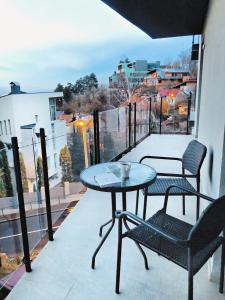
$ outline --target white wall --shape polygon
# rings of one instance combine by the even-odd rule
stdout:
[[[224,139],[225,117],[225,0],[212,0],[209,9],[203,37],[205,46],[204,50],[201,93],[200,104],[199,127],[198,136],[199,140],[207,146],[208,150],[206,161],[203,166],[202,173],[202,191],[214,197],[218,197],[220,193],[220,185],[222,168],[221,164],[224,151]]]
[[[21,137],[20,126],[23,125],[35,123],[35,115],[38,115],[38,122],[39,128],[44,127],[47,132],[51,132],[50,112],[49,107],[49,97],[62,97],[62,93],[38,93],[36,94],[22,94],[12,95],[13,99],[13,105],[14,117],[15,121],[16,135],[19,141]]]
[[[10,120],[12,133],[12,137],[15,133],[14,114],[14,112],[12,108],[12,96],[11,95],[4,97],[0,98],[0,121],[2,122],[3,134],[1,132],[1,128],[0,131],[0,138],[3,142],[8,143],[12,142],[11,141],[11,137],[8,126],[8,120]],[[4,120],[6,121],[7,127],[7,134],[5,134],[5,129]]]
[[[34,155],[37,159],[41,154],[40,142],[36,137],[33,131],[39,132],[40,128],[44,128],[47,138],[46,144],[48,160],[49,160],[49,178],[55,175],[59,176],[53,180],[50,180],[50,186],[54,186],[61,181],[61,168],[59,165],[59,154],[62,147],[67,144],[66,131],[66,123],[62,120],[57,120],[51,121],[50,117],[49,98],[60,97],[64,95],[61,92],[57,93],[47,93],[25,94],[19,94],[9,95],[0,99],[0,121],[2,121],[3,128],[3,132],[5,132],[4,127],[4,120],[6,120],[8,125],[8,118],[11,122],[12,134],[10,135],[8,129],[8,134],[0,136],[0,139],[4,142],[11,143],[11,136],[17,136],[19,145],[25,161],[27,171],[27,175],[32,183],[35,178]],[[21,129],[21,126],[37,123],[33,129]],[[54,124],[55,130],[55,143],[53,143],[53,133],[51,124]],[[32,137],[34,142],[39,144],[32,146]],[[36,123],[35,115],[39,116]],[[55,158],[58,164],[55,167]]]
[[[203,165],[201,177],[202,178],[201,191],[216,198],[225,193],[225,149],[224,145],[225,123],[225,0],[211,0],[206,23],[204,28],[203,41],[205,45],[203,52],[203,59],[202,80],[200,102],[200,107],[198,133],[198,139],[207,146],[208,151],[206,159]],[[209,262],[209,272],[211,280],[214,280],[218,281],[219,276],[220,256],[220,251],[218,251]]]

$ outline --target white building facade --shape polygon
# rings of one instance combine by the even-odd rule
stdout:
[[[61,169],[59,161],[60,150],[67,144],[66,131],[66,125],[65,121],[56,119],[56,102],[62,99],[63,95],[63,92],[31,93],[25,93],[21,92],[18,84],[11,83],[11,93],[0,98],[0,138],[4,143],[11,144],[11,136],[17,136],[19,147],[24,159],[29,186],[29,191],[33,191],[36,186],[37,172],[36,168],[38,157],[41,157],[41,151],[39,134],[40,128],[45,128],[46,137],[46,144],[48,161],[49,177],[50,187],[54,186],[61,181]],[[16,92],[14,89],[16,87]]]

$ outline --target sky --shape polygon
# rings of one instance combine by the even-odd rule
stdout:
[[[185,51],[191,47],[191,37],[185,37],[161,39],[153,39],[118,14],[99,0],[0,0],[0,95],[4,94],[9,92],[9,82],[14,81],[20,82],[22,90],[27,92],[48,91],[53,91],[58,83],[66,84],[69,82],[73,83],[81,77],[94,72],[100,83],[107,84],[108,78],[114,71],[120,59],[127,57],[131,60],[144,59],[151,61],[159,60],[163,63],[177,57],[181,51]]]

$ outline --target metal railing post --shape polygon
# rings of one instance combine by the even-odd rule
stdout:
[[[99,115],[98,110],[96,110],[93,112],[94,122],[94,140],[95,156],[95,164],[100,163],[100,149],[99,132]]]
[[[160,131],[159,133],[161,134],[161,131],[162,127],[161,129],[162,125],[162,98],[161,96],[160,105],[160,129],[159,127]]]
[[[99,134],[100,136],[99,125],[99,112],[97,109],[96,113],[97,127],[97,138],[98,152],[98,162],[99,164],[101,160],[100,153],[100,139]]]
[[[44,186],[45,192],[46,210],[47,216],[48,232],[49,240],[52,241],[54,240],[53,237],[52,218],[51,215],[51,206],[50,199],[49,184],[48,171],[47,156],[46,147],[45,132],[44,128],[40,128],[40,137],[41,143],[42,161],[43,170]]]
[[[14,163],[14,167],[15,173],[16,183],[18,198],[19,209],[22,237],[24,256],[24,262],[26,270],[26,272],[32,272],[31,265],[29,249],[29,244],[27,228],[26,217],[25,207],[24,203],[23,188],[22,182],[21,171],[19,153],[19,149],[18,144],[17,137],[13,137],[11,138],[12,144],[13,155]]]
[[[150,96],[149,103],[149,136],[151,133],[151,118],[152,104],[152,100]]]
[[[131,103],[129,103],[128,106],[128,127],[129,131],[128,136],[129,152],[131,149],[131,109],[132,111]]]
[[[136,101],[134,104],[134,146],[136,146],[136,133],[137,127],[136,124],[137,126],[136,121],[137,121],[136,118]]]
[[[187,114],[187,118],[186,131],[187,136],[189,133],[189,121],[190,115],[191,101],[192,94],[190,93],[189,97],[188,98],[188,103]]]
[[[94,161],[96,165],[98,163],[97,146],[97,131],[96,116],[96,110],[94,110],[93,113],[93,119],[94,135]]]

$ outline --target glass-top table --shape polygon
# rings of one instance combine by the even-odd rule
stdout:
[[[139,190],[142,189],[146,189],[155,181],[157,174],[155,170],[151,167],[147,165],[135,162],[128,162],[131,166],[129,176],[130,177],[126,179],[122,179],[121,174],[121,162],[112,162],[97,164],[86,169],[81,172],[80,177],[81,182],[86,186],[94,190],[111,193],[112,213],[112,218],[100,227],[100,231],[99,235],[102,236],[103,227],[111,223],[112,223],[110,227],[101,241],[99,245],[95,251],[92,258],[92,268],[95,269],[95,259],[98,252],[102,246],[112,229],[115,223],[116,203],[116,193],[122,193],[122,208],[125,212],[126,208],[126,192]],[[96,176],[105,173],[113,173],[116,177],[121,178],[120,182],[102,187],[98,183],[96,180]],[[142,253],[143,254],[139,245],[137,245]]]

